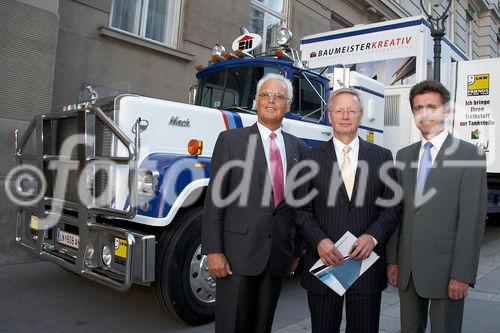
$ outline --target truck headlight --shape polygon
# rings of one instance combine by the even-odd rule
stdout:
[[[103,249],[102,250],[102,260],[104,264],[105,265],[109,267],[111,265],[112,259],[112,255],[110,247],[108,245],[104,245]]]
[[[140,195],[152,197],[154,196],[158,188],[159,178],[159,172],[150,170],[137,170],[137,184],[138,194]]]

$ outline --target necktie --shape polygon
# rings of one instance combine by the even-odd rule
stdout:
[[[354,179],[355,177],[354,172],[351,165],[351,162],[348,155],[352,148],[348,145],[346,145],[343,149],[343,157],[342,162],[340,168],[341,173],[344,183],[348,196],[349,200],[351,199],[354,183]]]
[[[433,146],[431,142],[427,142],[424,146],[424,151],[421,158],[418,171],[417,185],[415,194],[418,201],[420,201],[423,195],[425,183],[429,173],[432,167],[432,158],[430,150]]]
[[[284,198],[284,184],[283,167],[281,155],[279,149],[277,145],[276,140],[277,135],[273,131],[270,135],[270,168],[271,172],[273,193],[274,198],[275,208]]]

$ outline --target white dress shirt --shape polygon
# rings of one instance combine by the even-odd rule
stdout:
[[[352,168],[353,174],[356,174],[357,165],[358,161],[359,149],[359,137],[357,136],[348,144],[351,148],[348,154],[349,159],[351,168]],[[339,166],[343,164],[343,150],[346,144],[333,137],[333,141],[334,147],[335,152]],[[376,247],[378,243],[377,239],[371,235]]]
[[[424,146],[427,142],[431,142],[432,146],[430,150],[432,161],[432,165],[434,165],[435,160],[441,148],[449,133],[445,130],[443,130],[443,131],[434,137],[430,140],[422,139],[419,154],[418,164],[417,180],[418,178],[418,174],[420,171],[420,161],[424,152]]]
[[[359,149],[359,137],[357,136],[348,144],[351,148],[348,154],[349,159],[351,168],[354,175],[356,172],[358,159]],[[339,166],[343,164],[343,150],[346,144],[333,137],[333,142],[337,159]]]
[[[272,131],[268,128],[258,122],[257,121],[257,126],[261,137],[264,149],[266,159],[269,171],[271,176],[272,176],[270,168],[270,144],[271,142],[270,135]],[[286,173],[287,173],[286,153],[283,135],[282,136],[281,128],[279,128],[273,132],[276,134],[276,142],[281,155],[283,170],[283,174],[284,186],[286,183]]]

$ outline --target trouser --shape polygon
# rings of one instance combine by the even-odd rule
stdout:
[[[464,299],[457,301],[452,300],[447,297],[443,299],[423,298],[418,295],[415,289],[412,277],[411,276],[407,289],[399,292],[400,296],[400,307],[401,333],[425,332],[428,315],[430,316],[431,328],[431,333],[450,333],[461,332],[464,304]]]
[[[281,288],[283,278],[273,275],[268,264],[262,273],[256,276],[245,276],[234,274],[225,278],[217,279],[216,292],[215,331],[218,333],[252,333],[250,332],[260,333],[271,332],[273,319]]]
[[[312,333],[339,332],[342,319],[342,313],[344,298],[346,299],[346,332],[368,333],[372,332],[374,333],[378,332],[379,326],[381,299],[381,293],[353,293],[348,291],[343,297],[339,296],[333,292],[326,295],[321,295],[308,292],[308,301],[311,314]]]

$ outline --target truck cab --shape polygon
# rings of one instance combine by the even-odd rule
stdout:
[[[302,68],[298,68],[289,60],[281,59],[277,57],[267,58],[237,58],[216,62],[197,73],[198,83],[198,90],[196,98],[196,104],[204,107],[224,109],[230,109],[244,113],[255,113],[255,105],[256,85],[260,78],[269,73],[281,74],[291,81],[294,91],[294,97],[290,110],[286,115],[287,119],[299,120],[327,125],[328,121],[324,111],[325,105],[329,92],[329,82],[327,78],[312,71]]]

